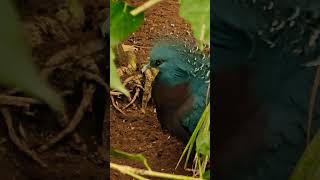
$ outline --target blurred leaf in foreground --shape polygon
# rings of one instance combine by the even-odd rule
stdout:
[[[291,180],[319,180],[320,178],[320,130],[318,130],[318,132],[314,137],[312,141],[307,147],[304,153],[298,163],[290,179]]]
[[[123,93],[124,94],[129,97],[130,95],[128,91],[125,88],[121,82],[119,77],[117,73],[116,67],[114,62],[115,56],[113,51],[110,47],[110,88],[118,91]]]
[[[0,46],[0,83],[3,85],[9,86],[14,88],[18,88],[26,92],[39,98],[47,103],[56,110],[63,111],[63,103],[60,97],[55,93],[49,87],[45,82],[41,81],[40,76],[37,74],[36,69],[32,62],[31,52],[23,38],[22,31],[22,25],[20,24],[18,16],[10,0],[2,0],[0,3],[0,16],[1,20],[0,37],[1,41]]]
[[[187,22],[191,24],[192,30],[196,39],[205,44],[209,44],[210,40],[210,0],[200,0],[196,1],[192,0],[180,0],[180,10],[179,12],[181,17],[183,17]]]

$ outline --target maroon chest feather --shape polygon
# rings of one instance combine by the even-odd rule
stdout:
[[[188,111],[190,111],[192,107],[192,97],[188,89],[187,84],[182,84],[174,86],[166,86],[160,83],[156,79],[153,84],[152,92],[152,96],[156,107],[157,115],[159,121],[161,125],[161,127],[167,130],[172,134],[185,141],[187,141],[189,137],[189,134],[183,126],[182,127],[181,121]]]

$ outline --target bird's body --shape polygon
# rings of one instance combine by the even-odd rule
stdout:
[[[187,141],[189,137],[195,128],[203,112],[206,105],[206,99],[209,82],[208,82],[210,74],[210,62],[208,57],[189,47],[189,45],[168,42],[166,43],[158,43],[152,50],[150,56],[150,66],[152,67],[159,68],[159,72],[153,84],[152,96],[155,102],[158,119],[162,127],[166,129],[172,134],[185,141]]]
[[[315,68],[303,66],[307,62],[314,61],[320,54],[317,34],[319,23],[318,11],[319,7],[319,1],[285,0],[274,1],[268,0],[245,1],[235,0],[215,0],[213,4],[212,49],[213,58],[212,65],[215,79],[214,100],[215,113],[214,114],[213,145],[215,163],[217,179],[228,180],[283,180],[289,178],[306,145],[307,117],[309,96],[315,73]],[[320,99],[317,98],[312,135],[314,135],[315,129],[320,128]],[[237,79],[237,83],[224,80],[229,76],[233,77],[228,79]],[[228,110],[223,110],[229,106],[223,104],[231,104]],[[227,12],[225,8],[231,8]]]

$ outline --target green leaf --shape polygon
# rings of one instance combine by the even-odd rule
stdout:
[[[181,155],[177,164],[175,168],[177,168],[185,155],[186,155],[186,159],[185,162],[184,167],[186,167],[192,151],[195,143],[196,142],[196,138],[198,135],[200,131],[200,130],[205,129],[209,129],[210,123],[210,102],[206,107],[198,123],[189,140],[184,150]]]
[[[141,13],[136,16],[132,16],[129,12],[135,8],[128,5],[121,1],[111,0],[110,5],[110,44],[112,47],[116,45],[125,39],[139,28],[142,23],[143,23],[144,19],[144,13]]]
[[[121,158],[132,160],[140,162],[142,162],[148,170],[151,170],[150,166],[148,165],[147,160],[142,154],[132,154],[117,150],[116,150],[112,148],[111,147],[110,154],[111,156]]]
[[[63,103],[60,97],[44,82],[40,78],[32,61],[31,51],[28,47],[26,43],[22,34],[22,26],[19,21],[20,21],[16,12],[12,5],[12,1],[8,0],[2,0],[0,3],[0,16],[1,20],[0,37],[1,41],[0,46],[0,54],[1,58],[0,63],[0,83],[3,85],[15,88],[18,88],[25,92],[37,97],[49,104],[53,108],[56,110],[61,111],[63,110]]]
[[[128,91],[126,89],[121,82],[116,70],[116,67],[114,62],[115,56],[113,51],[110,47],[110,88],[118,91],[123,93],[124,94],[129,97],[130,95]]]
[[[210,180],[210,170],[209,170],[205,171],[205,173],[203,175],[203,179]]]
[[[197,137],[196,144],[196,151],[204,155],[205,155],[209,156],[210,154],[210,131],[201,131]]]
[[[298,163],[291,177],[290,176],[290,180],[319,180],[320,178],[320,131],[319,129],[317,133],[315,136],[312,141],[307,147],[304,153]]]
[[[181,0],[180,3],[180,10],[179,12],[180,16],[184,18],[187,22],[191,24],[192,30],[196,39],[200,41],[201,43],[208,44],[210,43],[210,0],[196,0],[198,1],[192,0]],[[203,39],[201,39],[202,35],[203,32],[204,34]]]

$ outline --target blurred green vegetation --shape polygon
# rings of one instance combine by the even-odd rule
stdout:
[[[22,31],[22,26],[21,21],[16,10],[11,0],[2,0],[0,3],[0,18],[2,23],[0,30],[0,40],[1,38],[0,49],[1,58],[0,63],[0,81],[1,85],[13,88],[17,88],[22,91],[26,93],[36,97],[42,100],[49,105],[54,109],[59,111],[63,111],[63,103],[61,98],[51,89],[47,83],[42,80],[39,75],[35,66],[32,61],[31,50],[26,43]]]

